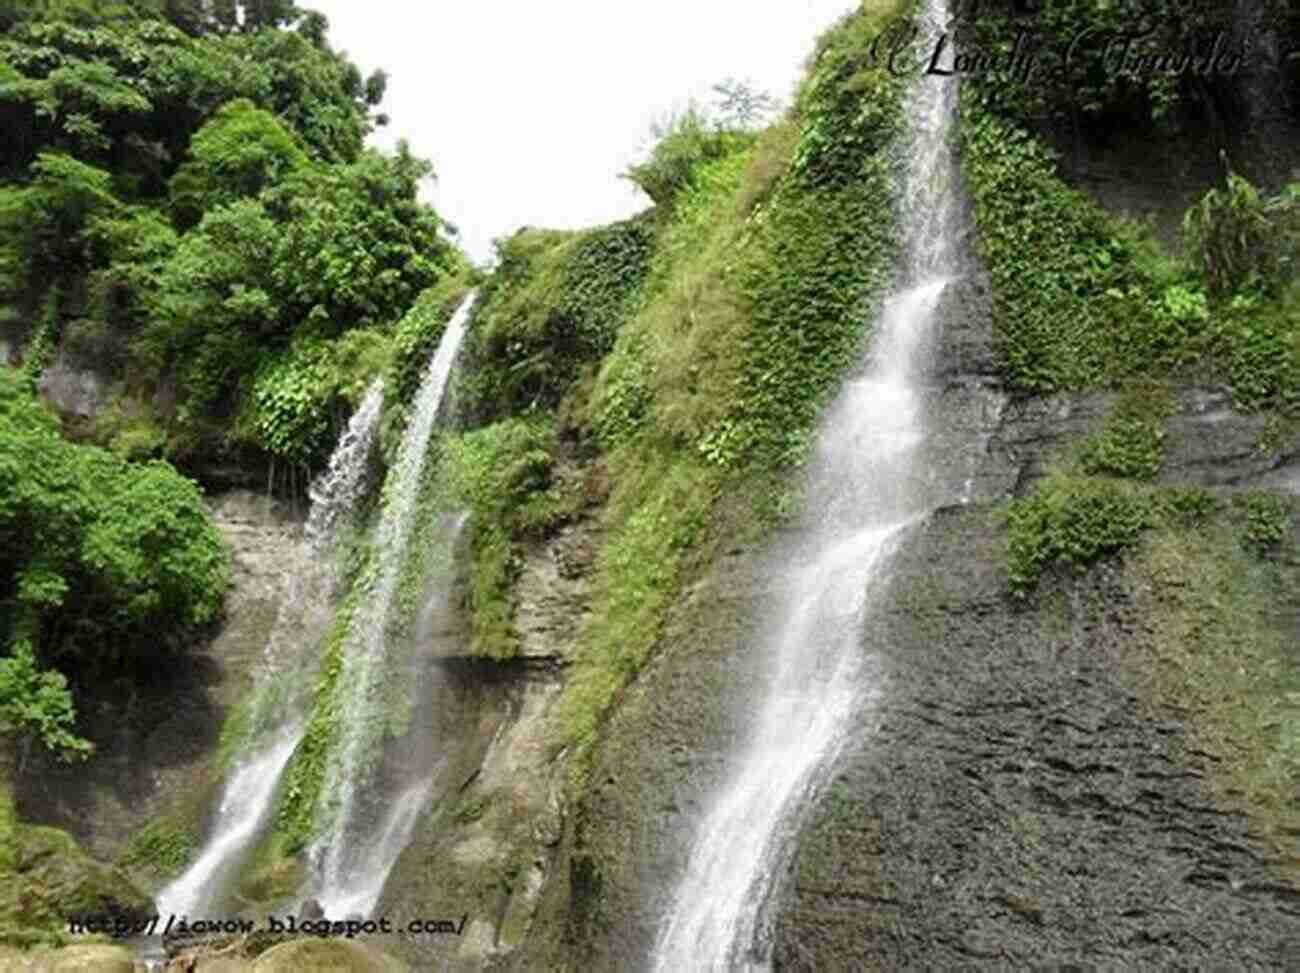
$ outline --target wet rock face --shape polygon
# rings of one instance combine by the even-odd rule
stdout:
[[[464,576],[439,610],[437,623],[429,626],[423,664],[434,669],[433,691],[416,713],[410,738],[414,746],[435,759],[434,801],[393,870],[375,914],[389,918],[398,932],[377,942],[418,969],[463,970],[555,967],[520,959],[523,944],[537,935],[540,894],[557,881],[557,852],[566,825],[561,800],[565,766],[549,745],[549,717],[562,689],[565,671],[589,607],[594,553],[599,546],[601,528],[597,517],[580,517],[546,537],[529,541],[514,589],[516,627],[521,637],[520,656],[503,662],[465,656],[470,644]],[[461,545],[456,558],[466,564],[468,545]],[[416,921],[435,931],[410,933]]]
[[[80,419],[93,419],[103,410],[108,400],[108,383],[103,377],[88,369],[80,368],[64,353],[59,353],[53,362],[42,371],[39,384],[40,391],[45,400],[62,414]]]
[[[1006,599],[1003,541],[986,508],[970,507],[940,511],[899,556],[887,606],[868,628],[866,649],[882,661],[883,692],[855,732],[856,743],[805,828],[777,930],[777,963],[787,969],[869,969],[1100,965],[1127,968],[1282,968],[1300,946],[1300,885],[1289,883],[1279,853],[1242,809],[1225,801],[1212,785],[1221,764],[1237,756],[1230,747],[1211,752],[1196,738],[1197,702],[1150,692],[1146,669],[1160,665],[1145,637],[1152,625],[1122,568],[1106,564],[1021,611]]]
[[[1080,439],[1102,429],[1116,401],[1112,392],[1013,397],[997,381],[985,282],[976,271],[950,285],[940,312],[942,327],[927,398],[932,464],[954,491],[947,506],[905,544],[887,601],[871,624],[864,650],[881,661],[881,701],[857,726],[845,763],[809,814],[778,902],[775,959],[788,969],[870,969],[1107,963],[1122,967],[1275,965],[1296,942],[1300,910],[1274,847],[1261,839],[1256,823],[1211,785],[1216,770],[1233,761],[1231,746],[1210,750],[1194,733],[1198,712],[1184,700],[1150,690],[1158,653],[1137,639],[1153,627],[1150,608],[1115,563],[1065,585],[1035,610],[1020,609],[1007,598],[1004,501],[1027,493]],[[510,969],[541,968],[563,963],[610,970],[644,962],[690,854],[693,835],[744,726],[744,702],[758,691],[748,660],[770,592],[776,538],[724,545],[704,575],[681,595],[668,620],[659,653],[626,694],[605,730],[590,793],[570,819],[532,936]],[[1300,440],[1264,444],[1264,420],[1233,412],[1223,389],[1177,389],[1175,414],[1167,422],[1162,483],[1220,488],[1264,488],[1297,475]]]
[[[27,771],[14,781],[20,819],[62,827],[76,837],[94,856],[115,861],[133,835],[152,820],[166,815],[180,825],[200,830],[218,782],[213,761],[226,713],[249,691],[283,592],[279,582],[285,565],[291,564],[299,526],[287,509],[251,492],[234,492],[212,500],[214,519],[232,550],[232,588],[226,599],[224,623],[213,640],[127,688],[118,683],[86,687],[78,696],[79,730],[97,744],[96,759],[86,764],[66,765],[34,751]]]

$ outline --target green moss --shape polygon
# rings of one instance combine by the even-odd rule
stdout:
[[[4,873],[13,867],[16,859],[16,831],[18,824],[15,801],[7,773],[0,768],[0,873]]]
[[[296,854],[308,845],[314,833],[314,826],[330,752],[338,737],[343,704],[340,680],[344,666],[343,652],[350,627],[355,596],[349,596],[337,613],[334,624],[321,649],[321,664],[313,697],[311,713],[301,741],[285,771],[282,792],[277,805],[275,829],[278,846],[284,855]]]
[[[481,818],[486,811],[490,804],[490,799],[484,795],[472,798],[467,798],[458,805],[452,815],[452,819],[458,824],[462,825],[474,822]]]
[[[92,860],[69,834],[57,828],[11,824],[12,867],[0,870],[0,942],[25,947],[36,945],[61,945],[66,935],[68,917],[80,915],[119,915],[125,918],[142,919],[153,913],[152,902],[122,870]]]
[[[147,869],[163,879],[169,879],[179,874],[191,861],[197,849],[197,840],[192,830],[171,821],[153,820],[133,835],[118,862],[125,867]]]
[[[520,543],[531,535],[543,533],[575,513],[585,500],[581,482],[561,476],[557,468],[557,437],[554,420],[543,414],[524,418],[509,419],[447,440],[442,473],[450,503],[469,507],[472,559],[469,597],[472,622],[471,654],[501,660],[516,656],[520,639],[515,629],[512,587],[522,560]]]
[[[1147,531],[1158,526],[1199,522],[1218,506],[1212,497],[1198,489],[1151,489],[1116,480],[1055,473],[1039,484],[1030,496],[1011,502],[1007,512],[1010,591],[1022,598],[1035,587],[1044,572],[1052,567],[1083,569],[1106,556],[1134,547]]]
[[[1224,757],[1210,762],[1211,778],[1225,805],[1241,807],[1250,814],[1252,831],[1276,848],[1281,867],[1294,874],[1294,838],[1300,819],[1294,796],[1300,791],[1300,660],[1296,659],[1294,631],[1282,606],[1295,607],[1295,592],[1300,589],[1300,561],[1261,558],[1240,543],[1240,524],[1235,514],[1200,524],[1196,530],[1166,530],[1153,533],[1127,568],[1138,583],[1139,607],[1155,650],[1153,678],[1175,711],[1197,713],[1188,726],[1199,750]]]
[[[281,902],[293,896],[300,889],[304,875],[304,866],[300,860],[286,857],[272,857],[271,859],[254,867],[239,885],[238,894],[245,902],[255,904],[273,904]]]
[[[669,453],[650,456],[628,453],[614,459],[613,477],[618,484],[608,514],[612,534],[599,555],[598,584],[589,621],[582,635],[582,651],[575,663],[557,709],[558,746],[574,746],[578,751],[571,764],[572,782],[580,790],[584,785],[599,727],[622,690],[643,667],[656,647],[667,611],[679,589],[686,551],[699,546],[722,479],[717,470],[686,453]]]
[[[1152,479],[1159,473],[1163,455],[1163,420],[1173,412],[1173,400],[1166,387],[1154,385],[1130,386],[1120,398],[1102,432],[1085,440],[1080,446],[1080,458],[1085,473],[1140,479]]]
[[[1290,506],[1286,500],[1279,496],[1263,493],[1252,493],[1235,498],[1235,504],[1241,513],[1244,521],[1241,531],[1241,539],[1243,546],[1255,554],[1263,556],[1280,548],[1291,528],[1292,518]]]

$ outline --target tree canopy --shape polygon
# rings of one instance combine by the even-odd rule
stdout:
[[[0,339],[24,350],[22,372],[0,366],[0,732],[77,756],[88,747],[73,731],[72,692],[98,672],[149,665],[178,651],[219,614],[227,581],[226,553],[196,486],[165,461],[184,462],[201,444],[236,443],[308,472],[326,457],[332,437],[370,378],[387,367],[397,325],[422,292],[468,266],[438,214],[419,197],[434,168],[402,146],[392,154],[366,148],[388,80],[381,70],[367,76],[328,43],[328,19],[285,0],[0,0],[0,303]],[[53,351],[90,356],[87,364],[114,386],[119,405],[86,433],[95,445],[73,444],[31,393]]]

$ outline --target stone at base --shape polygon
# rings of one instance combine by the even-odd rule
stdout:
[[[407,965],[375,949],[355,941],[302,939],[281,944],[262,954],[252,966],[253,973],[298,973],[298,971],[311,970],[315,973],[410,973]]]
[[[73,945],[50,951],[44,951],[27,955],[24,964],[0,965],[0,970],[27,973],[135,973],[135,962],[131,952],[121,947],[106,945]],[[0,954],[0,961],[4,961],[4,956]]]

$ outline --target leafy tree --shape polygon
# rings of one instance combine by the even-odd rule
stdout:
[[[419,295],[458,261],[451,246],[439,233],[442,224],[436,213],[417,199],[421,182],[433,172],[430,164],[413,156],[403,143],[394,157],[368,150],[356,163],[346,166],[299,170],[263,195],[268,212],[280,225],[272,259],[274,287],[287,319],[320,334],[335,336],[349,329],[392,325]]]
[[[0,290],[13,294],[36,289],[44,282],[63,273],[85,269],[90,259],[88,230],[93,220],[116,212],[119,203],[111,193],[111,176],[106,172],[61,154],[42,154],[34,165],[32,183],[22,188],[0,188]]]
[[[28,640],[36,657],[65,662],[72,672],[89,677],[180,650],[196,630],[213,620],[221,608],[229,574],[228,555],[196,486],[163,462],[135,466],[99,448],[71,444],[61,438],[56,420],[6,372],[0,375],[0,627],[0,637],[12,645]]]
[[[241,198],[253,197],[288,173],[307,164],[307,157],[288,130],[271,114],[256,107],[246,98],[227,103],[194,137],[190,147],[190,160],[180,167],[171,184],[173,207],[181,226],[194,226],[204,212]]]
[[[30,642],[26,640],[16,640],[8,656],[0,659],[0,734],[17,740],[20,754],[19,765],[20,771],[33,742],[39,742],[65,760],[84,759],[93,751],[93,744],[74,733],[75,711],[66,678],[60,672],[41,669],[36,661]]]
[[[158,274],[158,292],[151,298],[151,321],[136,347],[143,360],[159,373],[173,363],[177,366],[179,383],[186,393],[181,419],[191,418],[210,408],[256,367],[257,358],[287,330],[277,302],[272,298],[272,271],[278,230],[259,201],[242,200],[209,212],[195,229],[183,237],[177,249]]]

